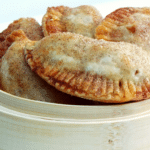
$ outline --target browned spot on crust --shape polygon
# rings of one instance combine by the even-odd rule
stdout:
[[[123,20],[127,17],[128,17],[134,13],[137,12],[134,8],[120,8],[118,9],[106,16],[106,19],[109,18],[115,21],[118,21],[118,24],[123,23],[125,23],[125,20]]]
[[[130,26],[132,27],[126,27],[130,32],[134,34],[136,31],[136,27],[134,26]]]
[[[48,33],[52,33],[63,32],[64,30],[63,31],[62,26],[59,22],[55,21],[53,22],[49,20],[45,23],[47,24],[46,29]]]

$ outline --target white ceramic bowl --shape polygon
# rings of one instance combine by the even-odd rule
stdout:
[[[75,105],[71,105],[57,104],[30,100],[14,96],[10,94],[0,91],[0,150],[68,150],[150,150],[150,100],[141,101],[139,102],[116,105],[95,105],[91,106]]]

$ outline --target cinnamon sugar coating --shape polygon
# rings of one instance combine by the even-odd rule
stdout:
[[[17,20],[16,20],[9,25],[4,31],[0,33],[0,41],[4,41],[6,39],[7,35],[11,34],[12,31],[20,29],[23,30],[27,37],[31,40],[36,40],[34,41],[42,39],[43,37],[42,27],[39,24],[34,18],[21,18]]]
[[[93,38],[95,33],[95,29],[101,21],[102,19],[102,17],[98,10],[92,6],[84,5],[83,6],[75,7],[76,8],[71,8],[63,6],[53,7],[48,7],[47,10],[46,14],[43,16],[42,23],[43,31],[45,36],[47,36],[51,34],[51,33],[66,32],[71,32],[81,34],[85,36],[91,37]]]

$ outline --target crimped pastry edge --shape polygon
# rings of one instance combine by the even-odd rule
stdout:
[[[64,9],[69,9],[69,7],[62,6],[59,6],[55,7],[48,7],[47,10],[46,14],[43,16],[42,21],[42,27],[44,35],[45,36],[47,36],[51,34],[52,33],[62,32],[64,30],[62,24],[61,25],[60,20],[62,16]],[[50,20],[51,25],[51,29],[49,33],[47,30],[48,26],[47,25],[47,20]],[[59,17],[58,15],[59,13]]]
[[[59,71],[59,69],[55,67],[50,66],[46,68],[42,67],[42,64],[39,62],[37,63],[33,61],[32,57],[31,50],[25,50],[25,58],[30,67],[31,67],[32,71],[36,72],[38,75],[51,85],[55,87],[57,89],[68,94],[79,97],[91,100],[107,103],[122,103],[132,101],[137,101],[145,99],[148,99],[150,96],[150,79],[146,78],[141,82],[137,84],[131,81],[127,80],[114,81],[106,78],[102,76],[94,75],[92,75],[88,73],[76,71],[70,72],[66,70],[62,71],[63,70]]]
[[[112,30],[117,28],[115,27],[117,26],[128,25],[127,28],[130,32],[134,33],[135,32],[135,28],[134,23],[130,20],[129,20],[129,16],[135,13],[139,13],[146,14],[150,15],[150,8],[148,7],[141,7],[143,8],[135,7],[125,7],[117,9],[116,10],[106,16],[103,20],[99,26],[97,26],[95,33],[95,38],[98,39],[103,39],[109,41],[114,41],[118,42],[118,40],[111,38],[109,34],[112,33],[113,35]],[[130,26],[130,24],[131,23],[134,25]],[[128,19],[128,22],[125,21],[127,21]]]

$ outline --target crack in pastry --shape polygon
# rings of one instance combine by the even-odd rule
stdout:
[[[122,8],[118,9],[106,16],[106,17],[102,22],[96,29],[95,37],[98,39],[103,39],[109,41],[115,41],[113,42],[123,41],[136,44],[146,50],[149,51],[150,43],[150,9],[149,7],[139,8],[128,7],[126,8]]]
[[[0,58],[4,55],[9,46],[14,42],[13,39],[14,38],[7,38],[7,36],[8,36],[14,31],[19,29],[23,30],[27,37],[31,40],[36,41],[42,39],[44,35],[43,36],[42,28],[36,20],[32,18],[21,18],[17,20],[16,20],[7,27],[8,28],[4,30],[4,31],[0,33]]]
[[[51,33],[66,32],[71,32],[81,34],[85,36],[91,37],[93,38],[95,33],[95,29],[100,23],[102,19],[102,17],[97,9],[92,6],[84,5],[81,6],[73,8],[71,8],[63,6],[53,7],[48,7],[47,10],[46,14],[44,15],[42,20],[42,24],[44,35],[45,36],[47,36],[51,34]]]
[[[119,103],[131,101],[135,101],[150,98],[150,81],[149,79],[150,71],[149,67],[150,61],[149,53],[136,45],[124,42],[111,42],[102,40],[98,40],[90,38],[78,34],[67,32],[52,34],[46,37],[39,41],[35,42],[31,42],[27,43],[24,49],[25,58],[31,69],[35,72],[48,83],[53,86],[57,89],[68,94],[79,97],[107,103]]]

